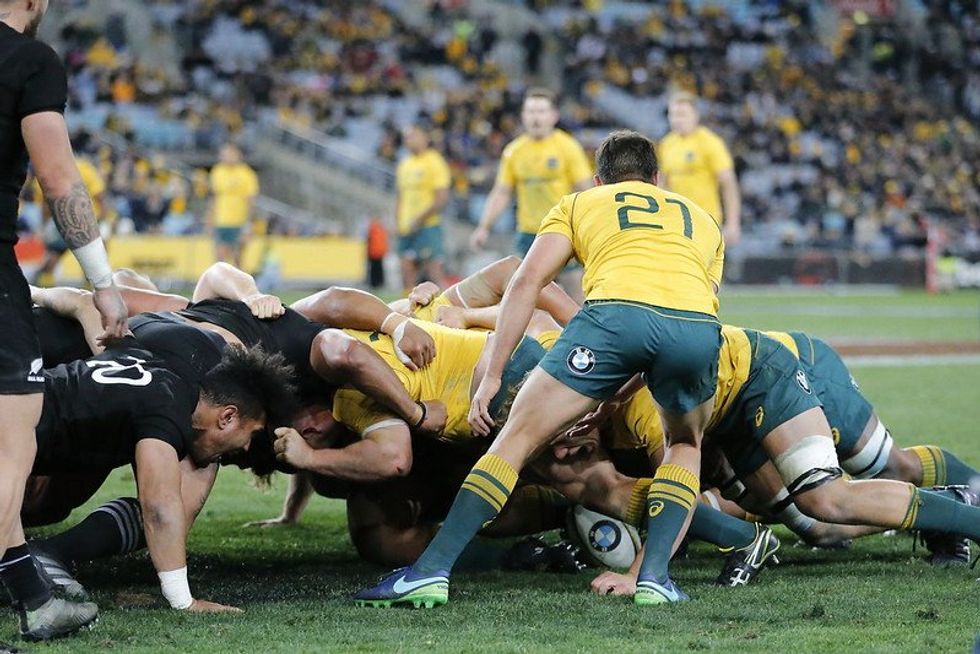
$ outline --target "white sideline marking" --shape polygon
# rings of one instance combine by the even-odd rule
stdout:
[[[842,358],[848,366],[861,367],[895,367],[949,365],[980,365],[980,354],[912,354],[908,355],[868,355],[846,356]]]

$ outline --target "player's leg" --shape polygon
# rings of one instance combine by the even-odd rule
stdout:
[[[687,596],[668,578],[668,567],[671,556],[686,533],[700,492],[701,442],[714,407],[713,399],[717,384],[719,350],[722,342],[720,325],[704,316],[677,311],[673,317],[651,312],[652,349],[655,354],[647,379],[660,414],[665,436],[664,460],[656,472],[647,497],[646,506],[648,536],[634,599],[637,604],[654,604],[684,600]]]
[[[460,555],[479,530],[494,520],[504,507],[515,487],[519,472],[530,459],[545,446],[553,435],[565,429],[586,412],[597,405],[597,401],[572,390],[542,370],[535,369],[517,394],[508,419],[488,452],[480,458],[465,479],[441,529],[420,557],[410,568],[397,571],[376,586],[362,591],[355,596],[356,601],[367,605],[388,606],[394,603],[407,603],[430,606],[445,603],[448,593],[448,576]],[[546,413],[539,410],[542,405],[551,407]]]
[[[915,470],[919,472],[917,479],[902,478],[923,487],[951,485],[967,485],[980,476],[980,472],[964,462],[948,450],[936,446],[920,445],[902,449],[894,448],[886,469],[889,473],[910,476],[910,471]]]
[[[908,483],[888,480],[845,481],[837,462],[829,427],[820,409],[815,408],[798,415],[771,431],[763,441],[763,446],[773,461],[794,501],[805,514],[824,522],[906,529],[922,529],[965,536],[980,541],[980,508],[957,500],[954,494],[922,490]]]

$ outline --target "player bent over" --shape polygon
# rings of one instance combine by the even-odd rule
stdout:
[[[431,606],[447,602],[449,572],[465,545],[482,526],[496,517],[512,492],[520,471],[556,433],[561,433],[602,400],[612,396],[637,373],[646,373],[663,416],[668,436],[665,459],[647,498],[650,540],[635,602],[642,604],[676,601],[686,597],[667,576],[667,564],[676,542],[682,536],[699,490],[700,442],[711,408],[721,338],[714,297],[721,278],[724,247],[719,227],[709,215],[685,199],[656,187],[657,165],[651,141],[634,132],[615,132],[605,139],[596,154],[598,187],[565,197],[546,217],[533,246],[505,292],[490,362],[473,401],[469,417],[475,433],[488,434],[493,424],[487,406],[499,389],[504,366],[524,334],[540,290],[555,277],[573,254],[585,265],[586,307],[578,313],[518,394],[507,422],[491,447],[469,474],[440,532],[415,564],[354,595],[358,603],[381,606],[403,603]]]

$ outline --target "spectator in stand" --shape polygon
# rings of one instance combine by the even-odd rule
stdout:
[[[242,158],[241,150],[234,143],[226,143],[219,152],[219,161],[212,169],[210,173],[211,201],[208,209],[207,224],[212,232],[215,243],[217,260],[233,263],[237,267],[241,267],[241,256],[243,240],[252,215],[254,201],[259,192],[259,184],[257,174]]]

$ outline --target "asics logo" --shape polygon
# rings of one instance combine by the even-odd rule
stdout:
[[[653,500],[648,507],[648,515],[650,518],[654,518],[662,512],[665,507],[664,502],[659,500]]]
[[[448,583],[448,579],[444,577],[433,577],[425,578],[413,581],[406,581],[404,574],[394,582],[393,587],[394,593],[403,594],[411,592],[425,586],[440,582],[444,582]]]

